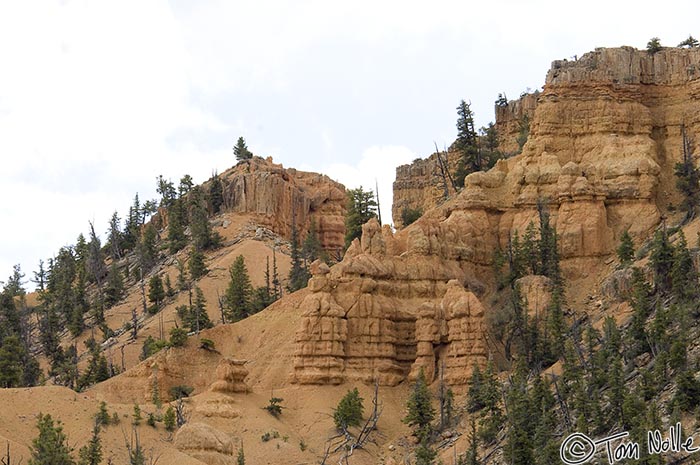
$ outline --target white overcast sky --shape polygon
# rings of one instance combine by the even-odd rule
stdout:
[[[109,217],[115,209],[123,219],[136,191],[142,199],[155,198],[155,177],[160,174],[176,182],[187,172],[198,182],[233,165],[232,144],[242,134],[253,152],[289,166],[323,172],[349,186],[373,187],[377,177],[386,219],[390,219],[390,192],[395,166],[432,153],[433,143],[449,145],[455,137],[456,107],[461,98],[472,102],[479,127],[493,120],[493,103],[500,91],[515,99],[525,89],[542,87],[550,61],[580,55],[597,47],[631,45],[642,49],[650,37],[659,36],[663,45],[675,45],[691,33],[700,38],[698,1],[636,2],[451,1],[158,1],[6,1],[0,2],[0,281],[10,274],[12,265],[19,262],[29,278],[40,260],[53,256],[61,246],[69,244],[94,221],[103,239]]]

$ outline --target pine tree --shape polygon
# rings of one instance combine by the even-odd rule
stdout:
[[[73,305],[67,323],[68,328],[72,336],[76,337],[81,334],[84,328],[84,316],[89,310],[90,306],[87,300],[87,291],[84,273],[79,273],[75,281],[72,294],[73,298]],[[107,292],[112,292],[118,290],[119,282],[117,277],[110,286],[109,282]],[[114,285],[116,288],[109,288]]]
[[[679,235],[679,239],[674,249],[673,263],[671,268],[672,294],[679,302],[688,302],[697,297],[698,291],[698,277],[694,267],[692,257],[688,249],[686,239],[681,229]]]
[[[102,353],[99,345],[92,337],[85,342],[86,347],[89,349],[90,359],[87,367],[77,382],[77,386],[78,390],[83,390],[89,386],[103,381],[110,378],[110,376],[108,364],[106,359]]]
[[[255,289],[254,300],[252,306],[255,313],[265,308],[274,302],[274,296],[271,284],[271,280],[269,256],[266,259],[266,267],[264,276],[265,280],[265,284]]]
[[[183,197],[189,193],[193,189],[194,183],[193,178],[189,174],[185,174],[180,180],[178,188],[178,193],[179,197]]]
[[[239,449],[238,449],[236,465],[245,465],[245,456],[243,447],[242,443]]]
[[[512,237],[509,237],[508,247],[506,252],[506,256],[509,267],[509,272],[507,280],[511,287],[514,285],[515,281],[525,275],[528,262],[527,258],[524,253],[524,248],[521,243],[518,231],[515,230]]]
[[[644,279],[643,273],[640,269],[635,267],[632,274],[632,293],[630,303],[633,309],[632,321],[629,328],[628,333],[631,340],[629,345],[631,352],[630,356],[636,356],[649,350],[647,334],[645,326],[652,309],[650,299],[651,289]]]
[[[99,435],[100,431],[100,426],[96,423],[93,429],[93,433],[91,438],[87,445],[83,446],[79,451],[79,458],[78,465],[99,465],[102,460],[102,451],[101,440]]]
[[[173,182],[165,179],[161,174],[157,178],[157,191],[161,196],[160,206],[165,208],[169,208],[175,201],[176,197],[176,191]]]
[[[700,46],[700,42],[691,35],[689,35],[689,37],[678,45],[678,47],[683,47],[692,48]]]
[[[498,159],[503,158],[502,154],[499,150],[498,135],[495,124],[491,121],[487,127],[483,127],[480,131],[481,133],[481,137],[484,141],[484,147],[482,151],[482,160],[484,160],[486,165],[486,169],[489,169],[495,165]]]
[[[163,419],[164,424],[166,431],[171,432],[175,431],[176,425],[176,419],[175,412],[172,406],[168,406],[168,408],[165,413]]]
[[[276,253],[273,249],[273,268],[271,284],[272,284],[272,300],[273,302],[280,299],[282,295],[282,288],[277,266]]]
[[[177,252],[185,246],[187,241],[185,234],[186,213],[185,212],[184,199],[174,199],[168,210],[168,234],[169,250],[172,255]]]
[[[415,451],[416,459],[416,465],[432,465],[437,455],[437,454],[428,444],[427,440],[422,440],[419,444]]]
[[[527,227],[523,239],[521,256],[523,261],[529,269],[529,274],[536,275],[540,274],[542,272],[541,267],[541,259],[540,244],[536,237],[535,224],[531,221]]]
[[[345,239],[345,248],[347,249],[355,238],[360,238],[362,234],[362,226],[368,221],[376,216],[377,203],[372,190],[365,191],[361,185],[359,188],[347,190],[347,209],[345,221],[346,230]]]
[[[217,233],[213,231],[209,222],[207,208],[203,193],[200,187],[196,187],[191,191],[189,201],[189,213],[190,221],[189,221],[193,245],[196,250],[200,251],[217,248],[221,243],[221,236]]]
[[[624,400],[625,388],[624,381],[625,379],[621,359],[618,354],[613,354],[613,359],[609,371],[609,379],[608,383],[610,387],[608,391],[608,399],[610,407],[610,412],[609,417],[611,421],[621,421],[623,416],[622,407]]]
[[[110,423],[110,418],[109,414],[107,410],[107,406],[105,401],[101,401],[98,412],[95,416],[96,426],[108,426]]]
[[[457,108],[458,117],[457,124],[457,138],[455,142],[455,146],[461,155],[455,175],[455,181],[458,187],[463,187],[466,176],[471,173],[482,170],[482,159],[476,131],[474,125],[474,116],[469,104],[462,99]]]
[[[465,455],[458,460],[458,465],[480,465],[478,458],[478,442],[479,444],[476,428],[476,421],[473,416],[470,421],[470,432],[468,438],[468,442],[467,451]]]
[[[145,226],[138,242],[136,250],[139,261],[139,265],[144,273],[148,272],[155,264],[158,259],[158,251],[156,247],[157,236],[157,232],[152,223]]]
[[[209,188],[209,202],[210,200],[212,214],[214,215],[218,214],[221,210],[224,202],[223,195],[223,185],[217,173],[215,172],[212,177],[210,181]]]
[[[316,226],[316,221],[312,219],[310,228],[302,247],[302,254],[304,258],[308,263],[312,263],[317,259],[322,258],[323,250],[321,242],[319,238]]]
[[[188,266],[190,275],[193,280],[197,280],[206,275],[209,271],[206,266],[204,262],[204,255],[198,248],[193,248],[190,255]]]
[[[410,426],[415,428],[416,435],[421,442],[425,441],[430,435],[432,431],[431,424],[435,416],[435,411],[431,404],[431,396],[422,367],[415,382],[410,395],[407,401],[407,415],[402,421]]]
[[[550,223],[550,216],[547,204],[542,199],[538,199],[537,206],[540,224],[540,242],[539,246],[541,269],[541,273],[553,280],[556,286],[562,286],[562,281],[559,260],[557,233],[553,226]]]
[[[657,289],[664,293],[671,289],[671,272],[673,264],[673,248],[670,243],[665,226],[656,231],[652,243],[652,247],[650,255],[650,262],[654,275],[654,281]]]
[[[236,144],[233,149],[233,152],[238,162],[251,159],[253,155],[248,149],[243,137],[239,137]]]
[[[652,55],[660,51],[663,47],[661,46],[660,39],[657,37],[652,37],[647,44],[647,52],[651,55]]]
[[[211,328],[213,325],[209,318],[206,308],[206,300],[202,291],[199,287],[195,287],[194,290],[195,296],[186,323],[190,331],[198,332],[204,329]]]
[[[139,211],[140,219],[140,224],[145,226],[147,218],[158,211],[158,202],[155,200],[147,200],[143,205]]]
[[[525,366],[519,362],[514,371],[506,396],[508,427],[506,443],[503,450],[506,460],[513,465],[530,465],[534,463],[533,450],[533,438],[535,426],[531,420],[531,412],[533,411],[528,393]]]
[[[631,237],[627,229],[622,234],[620,240],[620,244],[617,249],[617,255],[621,265],[624,267],[628,266],[632,261],[634,257],[634,245]]]
[[[555,401],[551,391],[539,375],[535,380],[532,390],[531,397],[531,403],[535,417],[532,422],[536,424],[533,439],[533,452],[535,465],[547,465],[556,463],[559,458],[559,448],[554,436],[557,426],[555,411],[554,409]]]
[[[136,402],[133,407],[132,422],[133,425],[138,426],[142,420],[142,416],[140,407]]]
[[[146,455],[143,450],[142,446],[141,446],[137,428],[133,426],[131,442],[126,444],[128,454],[129,458],[129,465],[146,465],[147,459]]]
[[[467,397],[467,408],[470,413],[473,413],[478,411],[485,407],[484,393],[485,387],[482,377],[481,371],[478,365],[474,364],[472,369],[472,373],[470,378]]]
[[[130,205],[128,216],[125,220],[124,229],[122,235],[122,245],[125,250],[131,250],[137,245],[140,235],[140,230],[141,222],[140,217],[141,207],[138,193],[136,193],[131,207]]]
[[[291,250],[291,257],[292,265],[289,274],[288,280],[289,282],[287,288],[290,293],[306,287],[309,278],[309,274],[303,261],[299,246],[298,231],[294,222],[292,225]]]
[[[225,300],[227,312],[226,317],[228,321],[237,321],[247,316],[250,310],[250,306],[252,291],[250,280],[243,256],[239,255],[235,260],[229,271],[230,279],[225,295]]]
[[[185,265],[181,260],[177,259],[176,262],[176,267],[178,271],[177,280],[177,287],[179,291],[184,291],[189,289],[189,282]]]
[[[108,242],[111,256],[112,260],[117,260],[121,258],[122,238],[122,233],[120,229],[120,219],[117,212],[115,211],[112,216],[109,223],[108,236]]]
[[[172,287],[172,283],[169,274],[166,274],[164,280],[165,290],[167,297],[173,297],[177,294],[176,293],[175,289]]]
[[[360,397],[358,389],[354,388],[351,392],[350,389],[340,401],[334,411],[333,417],[336,428],[341,431],[346,431],[351,426],[359,426],[362,420],[363,410],[362,398]]]
[[[0,345],[0,387],[5,388],[10,388],[22,386],[23,376],[23,366],[22,362],[24,350],[17,335],[11,335],[5,337]]]
[[[119,270],[115,262],[112,262],[107,279],[104,291],[104,303],[107,308],[111,307],[122,299],[124,292],[124,284],[121,272]]]
[[[72,450],[67,443],[67,439],[60,421],[54,426],[54,421],[50,414],[43,415],[40,413],[38,417],[37,426],[40,435],[32,441],[31,454],[29,465],[76,465],[71,455]]]
[[[87,270],[92,280],[101,288],[103,278],[107,272],[102,251],[101,241],[96,235],[93,224],[90,222],[90,240],[87,246],[88,247],[87,264]]]
[[[700,170],[695,166],[692,142],[686,131],[685,126],[681,124],[682,148],[683,160],[675,165],[676,185],[683,195],[683,200],[680,208],[686,211],[686,220],[690,220],[695,216],[700,199]]]
[[[555,361],[564,355],[564,344],[567,328],[563,308],[563,301],[562,290],[557,286],[553,291],[547,311],[547,322],[546,320],[549,346],[549,352]]]
[[[148,297],[149,301],[153,304],[153,313],[157,313],[165,297],[165,292],[162,281],[160,275],[156,274],[149,280],[149,290]]]

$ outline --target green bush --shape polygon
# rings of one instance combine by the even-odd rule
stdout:
[[[282,406],[280,405],[283,400],[282,398],[275,397],[271,397],[268,405],[264,408],[271,414],[277,418],[282,412]]]
[[[180,347],[184,346],[187,340],[187,331],[182,328],[172,328],[170,331],[170,345],[174,347]]]
[[[200,348],[209,351],[216,351],[215,347],[215,343],[211,339],[203,338],[200,341]]]
[[[659,37],[652,37],[647,44],[647,52],[652,55],[660,51],[662,48]]]
[[[169,393],[172,399],[178,399],[188,397],[193,392],[194,388],[190,386],[184,385],[177,385],[170,388]]]
[[[280,437],[279,432],[275,431],[271,431],[273,432],[265,432],[261,437],[262,442],[267,442],[273,439],[275,439]]]
[[[414,222],[422,216],[422,211],[420,208],[416,208],[404,207],[401,213],[401,218],[403,226],[404,227],[408,226]]]
[[[363,408],[362,399],[359,395],[359,390],[355,387],[352,391],[348,391],[346,395],[342,398],[334,411],[333,417],[336,428],[342,431],[347,430],[348,427],[353,426],[359,426],[362,420]]]

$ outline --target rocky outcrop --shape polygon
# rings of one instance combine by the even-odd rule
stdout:
[[[237,360],[229,358],[223,358],[219,363],[216,370],[216,376],[217,380],[212,384],[211,389],[214,392],[218,392],[226,394],[239,393],[246,393],[250,390],[244,381],[248,374],[248,371],[245,367],[246,360]]]
[[[495,110],[495,122],[499,146],[499,150],[508,156],[511,156],[519,152],[522,148],[520,141],[526,136],[529,129],[529,124],[534,114],[540,92],[533,93],[525,93],[517,100],[508,101],[501,104],[496,103]]]
[[[413,210],[422,213],[432,209],[449,197],[453,196],[456,192],[451,179],[447,176],[454,176],[460,154],[454,151],[441,154],[442,164],[438,159],[438,154],[433,154],[425,159],[416,159],[413,163],[396,167],[396,178],[393,185],[392,221],[397,228],[404,227],[402,215],[405,210]],[[449,174],[444,170],[449,166]],[[443,181],[447,178],[448,182]]]
[[[174,438],[174,445],[180,451],[209,465],[231,465],[235,464],[234,453],[236,449],[233,439],[227,434],[204,423],[187,423],[179,429]]]
[[[536,318],[541,315],[544,315],[551,301],[552,295],[553,285],[552,281],[548,277],[539,275],[527,275],[517,280],[515,285],[518,285],[529,316]]]
[[[312,269],[313,276],[309,284],[311,291],[302,304],[303,320],[297,335],[293,381],[302,384],[338,384],[348,380],[360,380],[368,383],[376,380],[385,385],[395,385],[407,379],[422,366],[431,380],[437,373],[435,368],[444,365],[449,383],[464,384],[473,365],[485,363],[485,347],[483,339],[483,310],[475,295],[463,287],[469,278],[454,262],[429,253],[431,247],[429,238],[412,243],[395,238],[388,226],[382,229],[374,219],[363,226],[363,237],[352,244],[342,262],[330,268],[317,262]]]
[[[427,379],[434,379],[439,375],[438,370],[444,370],[444,381],[451,385],[466,385],[473,366],[478,365],[482,369],[487,358],[487,352],[484,336],[484,313],[482,305],[473,293],[468,291],[456,280],[451,280],[442,299],[437,304],[425,303],[419,309],[416,324],[416,357],[409,378],[414,380],[422,369]]]
[[[362,240],[353,243],[341,264],[314,273],[297,344],[293,379],[300,383],[339,383],[352,378],[394,384],[413,376],[422,367],[432,380],[444,364],[445,378],[455,385],[465,382],[471,364],[485,361],[481,313],[490,311],[478,297],[493,290],[492,264],[495,250],[504,249],[516,231],[522,236],[530,223],[539,223],[538,204],[544,204],[557,231],[563,272],[569,286],[587,274],[579,269],[581,263],[598,266],[608,262],[623,231],[628,230],[637,242],[649,236],[669,203],[678,202],[672,168],[681,156],[681,126],[692,139],[700,135],[700,49],[665,49],[655,55],[625,47],[597,50],[573,62],[554,62],[540,96],[525,97],[519,105],[499,110],[502,124],[508,121],[503,137],[511,141],[514,131],[512,123],[527,114],[530,120],[529,136],[519,155],[498,161],[492,170],[468,175],[463,189],[445,202],[434,174],[436,160],[420,160],[396,170],[394,222],[398,225],[402,207],[431,206],[417,222],[394,234],[373,223],[364,226]],[[531,314],[543,311],[549,298],[549,284],[542,277],[530,277],[521,282]],[[462,334],[452,328],[466,328]]]
[[[176,386],[185,385],[193,387],[195,395],[208,389],[211,383],[211,375],[214,371],[219,361],[220,355],[209,351],[201,350],[194,352],[172,348],[163,350],[120,375],[98,385],[106,397],[113,401],[141,403],[151,401],[156,390],[161,401],[175,400],[170,398],[170,389]]]
[[[488,172],[470,174],[465,181],[465,188],[450,201],[443,204],[431,216],[448,221],[452,215],[463,215],[466,210],[473,221],[478,216],[475,211],[483,211],[490,219],[484,226],[486,235],[495,235],[503,247],[515,230],[523,231],[530,221],[537,223],[536,204],[540,200],[546,201],[560,237],[560,250],[562,258],[598,257],[611,254],[622,231],[627,230],[637,239],[644,237],[659,223],[662,210],[679,201],[672,168],[681,157],[681,125],[692,138],[700,133],[700,49],[665,49],[653,55],[627,47],[612,49],[600,49],[585,55],[576,61],[556,61],[549,72],[544,90],[537,96],[531,95],[496,109],[504,137],[515,132],[507,126],[526,113],[531,118],[529,138],[520,155],[500,161]],[[410,173],[410,167],[402,167],[402,172]]]
[[[250,160],[241,162],[220,176],[224,185],[224,209],[229,211],[253,214],[256,218],[256,222],[287,238],[291,237],[292,225],[296,224],[302,239],[314,221],[322,246],[327,250],[335,253],[344,246],[346,199],[344,186],[321,174],[305,172],[290,168],[285,169],[282,165],[273,163],[271,158],[265,159],[255,157]]]

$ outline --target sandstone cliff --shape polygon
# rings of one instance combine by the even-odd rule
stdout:
[[[435,207],[447,198],[456,194],[455,189],[450,181],[444,183],[443,170],[438,159],[438,154],[433,154],[425,159],[417,159],[413,163],[396,167],[396,178],[393,184],[393,192],[392,219],[393,223],[397,228],[404,227],[402,215],[405,209],[417,210],[422,213]],[[459,154],[453,151],[441,154],[445,166],[449,167],[449,172],[453,175],[456,170]]]
[[[266,159],[255,156],[251,159],[241,162],[219,175],[223,188],[223,202],[222,211],[248,216],[252,224],[268,228],[277,234],[290,240],[293,222],[295,224],[302,241],[314,222],[322,247],[334,255],[338,255],[344,246],[346,201],[345,186],[332,180],[328,176],[317,173],[300,171],[293,168],[287,168],[273,162],[271,156]],[[168,222],[166,210],[161,208],[153,220],[155,225],[161,229],[166,227]],[[202,185],[206,189],[209,185],[208,181]]]
[[[457,260],[444,260],[449,250],[431,249],[430,238],[420,235],[395,237],[387,225],[381,230],[377,221],[372,220],[363,227],[362,239],[353,241],[342,262],[330,268],[317,262],[312,269],[313,277],[308,284],[311,292],[302,303],[302,323],[297,333],[293,381],[303,384],[339,384],[349,380],[359,380],[369,383],[375,380],[384,385],[395,385],[416,375],[421,368],[431,381],[444,366],[445,380],[451,384],[465,384],[474,364],[484,365],[486,361],[483,307],[473,292],[463,285],[475,281],[469,272],[461,269]]]
[[[495,105],[495,123],[498,136],[499,146],[499,150],[507,156],[511,156],[519,152],[521,147],[518,139],[527,133],[523,134],[523,126],[528,126],[533,116],[538,100],[539,92],[525,93],[517,100],[508,101],[506,105]]]
[[[386,384],[397,384],[422,367],[432,380],[440,367],[445,365],[445,378],[454,384],[464,384],[471,365],[483,363],[488,352],[482,328],[486,300],[476,298],[493,291],[492,264],[494,251],[504,247],[517,230],[522,235],[530,222],[537,222],[537,200],[546,201],[558,234],[562,267],[574,300],[590,286],[597,285],[595,274],[613,253],[621,233],[626,230],[638,241],[648,238],[671,203],[677,202],[672,167],[681,158],[681,125],[693,139],[700,133],[700,49],[665,49],[653,55],[625,47],[595,50],[575,62],[555,61],[537,101],[526,100],[532,112],[529,136],[521,154],[498,162],[491,171],[469,174],[460,193],[426,212],[417,222],[393,235],[388,228],[380,232],[376,224],[364,225],[362,241],[352,245],[343,262],[328,270],[317,269],[310,287],[312,292],[303,304],[303,323],[298,334],[294,379],[300,383],[338,383],[348,379],[379,380]],[[434,185],[435,157],[398,168],[394,197],[399,205],[431,207],[440,202],[441,190]],[[548,298],[545,283],[529,280],[525,292],[531,299]],[[530,301],[530,312],[539,312],[543,303]],[[516,120],[525,103],[509,117]],[[450,331],[456,327],[468,328],[464,333]]]
[[[248,161],[242,162],[221,175],[224,186],[224,208],[229,211],[255,214],[257,222],[286,237],[291,237],[292,223],[296,223],[302,237],[314,221],[323,247],[334,252],[344,247],[346,199],[344,186],[321,174],[301,171],[291,168],[284,169],[281,164],[274,164],[270,157],[266,160],[256,157]]]

